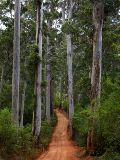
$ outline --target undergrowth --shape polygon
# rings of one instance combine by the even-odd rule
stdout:
[[[42,152],[48,145],[50,141],[53,129],[56,123],[56,117],[54,116],[51,121],[51,123],[48,123],[45,119],[42,123],[41,132],[39,137],[39,144],[38,142],[36,143],[31,131],[32,131],[32,127],[31,125],[27,125],[24,127],[18,128],[13,122],[11,118],[11,114],[9,110],[8,109],[4,109],[0,111],[0,159],[8,160],[29,160],[36,156],[36,154]]]

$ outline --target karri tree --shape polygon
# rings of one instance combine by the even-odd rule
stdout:
[[[41,89],[42,73],[42,30],[43,14],[43,4],[42,0],[37,0],[36,3],[37,14],[36,19],[36,43],[38,47],[38,59],[39,59],[35,69],[35,84],[34,88],[35,100],[35,104],[33,116],[33,135],[37,138],[39,137],[41,126]]]
[[[14,25],[14,36],[13,53],[13,67],[12,84],[12,118],[14,122],[18,125],[19,125],[19,91],[20,75],[20,0],[15,0],[15,8]]]
[[[49,33],[47,36],[47,48],[46,63],[46,79],[47,83],[46,90],[46,117],[48,121],[49,123],[51,118],[50,114],[51,102],[51,63],[50,65],[51,61],[51,44],[49,35],[50,35],[50,31],[52,27],[52,20],[49,18],[48,17],[47,23],[48,29],[48,33]],[[48,9],[49,14],[51,11],[51,5],[49,2]]]
[[[94,0],[93,5],[93,23],[94,27],[93,44],[93,58],[92,67],[91,84],[91,109],[93,113],[95,112],[96,108],[99,104],[100,103],[101,85],[101,74],[102,56],[102,31],[103,27],[104,13],[104,4],[102,0],[100,1],[98,1]],[[91,128],[89,129],[87,141],[87,147],[88,151],[93,152],[94,150],[94,125],[95,121],[94,117],[92,118],[91,119]]]
[[[69,31],[66,35],[67,49],[67,64],[68,80],[68,92],[69,108],[69,116],[70,124],[70,128],[72,128],[72,120],[74,112],[74,107],[73,92],[73,68],[72,70],[73,58],[72,43],[72,37],[70,32]],[[72,0],[68,1],[67,0],[68,10],[68,22],[71,22],[72,20],[72,14],[73,4]]]

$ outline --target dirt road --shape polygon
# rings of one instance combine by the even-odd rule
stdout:
[[[38,158],[37,160],[80,160],[77,156],[77,152],[79,152],[79,148],[73,144],[73,143],[69,138],[67,131],[68,124],[68,120],[63,113],[62,113],[57,110],[56,112],[58,119],[58,123],[53,134],[52,140],[49,146],[48,151],[47,151]]]

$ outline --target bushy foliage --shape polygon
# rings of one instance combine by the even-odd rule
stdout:
[[[45,80],[41,82],[41,87],[46,88],[47,84],[47,81]]]
[[[113,149],[108,149],[105,153],[105,154],[100,157],[95,158],[95,160],[119,160],[120,158],[120,153],[118,153],[112,150]]]
[[[46,148],[48,145],[49,144],[52,133],[52,127],[50,123],[49,124],[46,120],[42,122],[41,130],[40,135],[39,144],[38,144],[41,150],[47,149]]]
[[[56,94],[55,93],[54,98],[53,104],[55,108],[59,106],[60,104],[60,99],[58,94]]]
[[[20,151],[25,155],[30,155],[34,149],[35,147],[35,139],[33,137],[32,132],[31,134],[32,126],[30,125],[25,126],[24,128],[20,128],[19,131],[18,136],[17,145],[18,149],[17,147],[18,151],[22,150]]]
[[[87,136],[89,125],[90,111],[86,109],[84,110],[83,110],[79,112],[77,112],[74,114],[73,121],[74,137],[77,143],[81,146],[86,146],[87,142]]]
[[[30,53],[28,57],[28,65],[30,66],[34,66],[38,64],[39,62],[40,64],[40,58],[38,54],[39,54],[39,52],[38,45],[34,43],[34,45],[33,43],[30,47]]]
[[[53,116],[51,118],[51,126],[54,127],[55,127],[55,126],[57,123],[57,117],[55,113],[53,113]]]
[[[62,32],[69,34],[71,33],[75,33],[76,31],[76,27],[74,23],[75,22],[73,22],[69,20],[70,21],[66,21],[62,27]]]
[[[9,110],[8,109],[4,109],[0,111],[0,156],[1,156],[5,159],[11,159],[10,156],[13,159],[16,159],[16,155],[18,157],[17,160],[26,159],[31,158],[29,157],[34,157],[37,151],[43,151],[48,145],[49,144],[53,129],[57,121],[55,114],[51,120],[51,123],[48,123],[46,120],[42,122],[41,132],[40,135],[39,142],[36,143],[36,141],[33,136],[31,132],[32,130],[32,126],[30,125],[28,125],[24,127],[18,128],[13,122],[11,118],[11,114]]]
[[[0,111],[0,145],[0,155],[4,157],[6,159],[8,159],[9,155],[11,155],[16,154],[20,156],[18,157],[25,157],[32,154],[32,152],[34,149],[34,140],[31,133],[31,128],[32,127],[28,126],[24,128],[18,128],[13,122],[11,118],[11,114],[8,109],[4,109]]]
[[[30,81],[34,83],[35,71],[36,73],[37,66],[41,61],[41,59],[39,55],[39,49],[37,44],[35,43],[31,44],[33,45],[28,46],[28,55],[26,61],[27,59],[26,63],[27,61],[26,66],[26,68],[24,68],[28,71],[26,75],[28,77],[26,79],[29,81],[30,78]]]
[[[88,130],[90,126],[90,121],[91,117],[94,117],[95,121],[94,126],[94,139],[95,155],[98,156],[102,156],[98,159],[103,160],[118,160],[120,157],[119,153],[120,143],[120,119],[120,102],[119,104],[120,97],[119,90],[117,90],[109,96],[107,100],[102,103],[100,108],[98,108],[94,116],[88,109],[80,110],[76,110],[75,113],[73,120],[73,125],[75,133],[74,136],[77,143],[82,146],[86,146],[87,142],[87,138]]]
[[[64,110],[64,111],[68,112],[68,108],[69,104],[68,105],[68,100],[64,99],[62,102],[62,107]]]
[[[16,140],[18,135],[17,134],[17,128],[13,123],[11,119],[11,115],[9,111],[7,110],[9,109],[3,109],[5,110],[1,110],[0,113],[0,152],[1,154],[8,153],[8,154],[13,151],[15,150],[16,146]]]
[[[95,144],[97,152],[105,151],[107,149],[111,148],[112,150],[112,152],[119,152],[120,144],[120,124],[120,105],[119,100],[120,98],[119,91],[115,91],[117,92],[112,93],[109,97],[101,106],[101,107],[98,112],[99,112],[99,123],[96,129],[96,140]]]
[[[10,84],[8,83],[6,83],[6,85],[5,83],[1,93],[0,94],[0,105],[2,106],[0,106],[2,109],[5,105],[7,107],[11,106],[11,105],[12,95],[11,97],[12,88]],[[7,102],[6,100],[7,98]]]
[[[68,106],[68,100],[66,96],[67,95],[61,95],[61,99],[60,97],[59,93],[60,95],[59,91],[54,97],[53,105],[55,108],[59,107],[65,111],[68,112],[68,108],[69,104]]]

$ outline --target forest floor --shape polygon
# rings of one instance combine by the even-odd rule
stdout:
[[[41,155],[40,156],[37,160],[92,160],[92,158],[88,156],[81,156],[84,155],[84,151],[77,146],[69,137],[68,130],[68,120],[64,113],[60,111],[56,110],[56,114],[58,119],[58,122],[53,134],[52,138],[47,151],[46,151]]]

